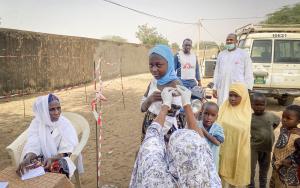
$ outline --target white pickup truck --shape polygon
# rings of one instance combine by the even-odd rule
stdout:
[[[253,62],[254,82],[254,91],[263,93],[267,96],[277,98],[279,105],[288,105],[293,103],[294,98],[300,96],[300,25],[256,25],[250,24],[235,30],[236,34],[238,35],[239,47],[248,51]]]

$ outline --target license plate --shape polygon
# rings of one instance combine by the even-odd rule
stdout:
[[[256,78],[255,76],[254,84],[266,84],[266,82],[265,77],[263,77],[257,76]]]

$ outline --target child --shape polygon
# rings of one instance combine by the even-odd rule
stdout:
[[[272,148],[274,143],[275,136],[273,130],[278,126],[280,122],[280,118],[274,114],[270,112],[265,112],[266,104],[266,99],[264,95],[260,93],[253,93],[251,103],[252,110],[253,108],[254,113],[252,113],[251,128],[251,180],[249,188],[255,187],[255,183],[254,179],[255,175],[255,169],[258,160],[259,168],[259,176],[260,188],[266,188],[267,180],[267,176],[270,165]]]
[[[219,108],[217,104],[213,102],[206,102],[203,107],[202,118],[202,120],[198,123],[198,127],[202,128],[203,133],[212,151],[215,165],[218,172],[219,166],[219,152],[220,144],[224,142],[224,135],[223,128],[215,122],[218,116],[218,114]]]
[[[157,45],[150,50],[149,57],[149,69],[154,78],[150,83],[146,91],[142,100],[141,107],[141,112],[146,112],[143,123],[142,134],[142,142],[146,132],[147,127],[151,125],[152,121],[153,121],[160,111],[162,103],[161,95],[161,91],[166,87],[171,87],[176,88],[176,85],[181,85],[181,83],[178,79],[176,75],[174,70],[174,66],[173,55],[171,50],[168,46],[164,45]],[[179,114],[179,111],[182,106],[181,102],[181,98],[179,95],[173,97],[172,106],[167,115],[163,130],[164,132],[166,142],[173,131],[179,128],[183,128],[184,126],[182,114]]]
[[[295,187],[300,187],[300,180],[298,176],[298,170],[299,166],[297,163],[299,158],[300,157],[296,155],[299,153],[296,149],[298,149],[300,134],[300,130],[297,126],[300,122],[300,105],[289,105],[284,111],[282,115],[282,126],[280,130],[280,134],[277,141],[273,152],[272,163],[273,171],[272,176],[270,182],[270,188]]]
[[[246,186],[250,184],[250,140],[251,110],[251,106],[248,91],[244,83],[235,83],[230,86],[229,91],[229,98],[224,102],[220,108],[218,120],[217,122],[223,127],[226,140],[220,147],[220,152],[219,173],[222,179],[223,187],[236,186]]]

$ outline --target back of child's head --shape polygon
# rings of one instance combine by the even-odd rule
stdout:
[[[204,102],[203,108],[203,110],[204,112],[207,108],[212,106],[216,108],[217,112],[219,111],[219,107],[215,102],[209,101],[205,103]]]
[[[284,111],[292,111],[296,113],[297,115],[298,120],[300,120],[300,106],[298,105],[289,105],[289,107],[288,105]]]
[[[260,93],[253,93],[250,98],[251,102],[251,106],[254,112],[254,114],[258,115],[262,115],[264,113],[266,106],[266,98],[264,94]]]

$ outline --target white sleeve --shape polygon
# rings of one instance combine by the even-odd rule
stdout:
[[[213,80],[214,85],[213,86],[214,91],[215,90],[219,87],[217,86],[218,84],[218,79],[219,81],[218,75],[219,77],[218,73],[219,74],[220,58],[220,57],[219,55],[216,62],[216,66],[214,71]]]
[[[248,89],[252,90],[253,89],[254,79],[253,74],[252,61],[248,53],[245,52],[245,68],[244,72],[245,76],[245,82],[246,84]]]
[[[143,96],[140,103],[140,109],[145,101],[146,101],[147,97]]]
[[[61,135],[61,139],[58,146],[58,153],[72,153],[75,148],[78,144],[78,138],[77,133],[74,127],[70,121],[70,120],[66,118],[63,116],[60,117],[61,123],[61,124],[59,127],[59,129],[55,129],[58,131],[58,135]]]
[[[58,151],[59,154],[66,153],[72,153],[75,148],[68,140],[63,137],[62,138],[59,144]]]
[[[41,154],[42,153],[41,148],[41,146],[39,138],[39,127],[38,129],[39,122],[35,119],[33,119],[28,129],[28,135],[26,143],[23,149],[23,151],[21,155],[21,159],[20,160],[22,161],[24,157],[27,153],[33,153],[37,155],[37,156]]]

